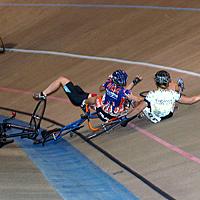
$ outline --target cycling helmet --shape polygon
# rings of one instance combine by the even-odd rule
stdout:
[[[156,83],[156,85],[162,88],[166,88],[169,84],[171,82],[171,78],[169,73],[167,71],[161,70],[162,71],[158,71],[155,75],[154,79]]]
[[[126,85],[128,77],[127,73],[123,70],[115,70],[117,71],[113,72],[112,77],[113,82],[117,85],[124,86]]]

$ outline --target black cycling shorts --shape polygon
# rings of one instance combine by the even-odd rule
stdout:
[[[81,106],[81,105],[83,101],[84,100],[88,98],[89,94],[90,93],[85,92],[80,86],[76,85],[75,85],[71,82],[70,82],[66,84],[63,88],[68,97],[73,105],[77,106]]]
[[[99,108],[96,108],[97,114],[100,119],[104,122],[106,122],[114,118],[114,117],[103,111],[101,107],[97,107]]]
[[[173,112],[170,112],[167,116],[163,117],[161,117],[161,120],[163,120],[171,118],[173,116]]]

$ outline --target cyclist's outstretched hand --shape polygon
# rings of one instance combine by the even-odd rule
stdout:
[[[143,80],[142,76],[138,75],[133,79],[132,83],[133,81],[134,87],[136,85]]]

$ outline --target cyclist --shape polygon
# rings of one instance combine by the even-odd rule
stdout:
[[[142,112],[151,122],[156,123],[173,116],[175,105],[176,102],[186,104],[192,104],[197,102],[200,101],[200,95],[189,97],[182,94],[182,92],[184,88],[184,83],[182,79],[180,79],[177,83],[172,81],[170,75],[167,71],[161,70],[156,73],[154,78],[157,89],[155,90],[149,91],[147,95],[144,99],[144,101],[140,102],[139,105],[134,108],[133,109],[130,115],[133,116],[121,124],[122,126],[126,126],[128,122],[132,120],[136,115]]]
[[[105,91],[105,94],[94,94],[86,92],[79,86],[74,84],[67,78],[62,76],[57,79],[50,84],[44,91],[33,94],[33,98],[37,100],[46,99],[47,96],[57,91],[61,87],[62,87],[73,105],[81,107],[85,112],[85,105],[88,104],[96,109],[97,113],[98,113],[100,118],[104,121],[106,121],[114,117],[120,116],[126,112],[128,108],[128,100],[138,102],[142,100],[142,98],[137,96],[133,95],[131,91],[134,86],[142,80],[142,77],[138,76],[127,86],[127,81],[128,77],[127,73],[123,70],[115,70],[109,77],[107,81],[100,87],[100,92]]]
[[[102,121],[107,121],[115,117],[119,117],[125,115],[127,115],[129,108],[130,110],[130,105],[134,105],[142,100],[144,100],[140,97],[132,94],[132,90],[134,86],[138,84],[142,79],[142,77],[138,76],[127,86],[128,75],[127,74],[124,70],[116,70],[110,75],[105,83],[100,86],[99,90],[105,94],[101,95],[98,95],[95,99],[95,104],[97,113],[99,117]]]

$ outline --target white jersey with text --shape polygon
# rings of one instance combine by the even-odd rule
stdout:
[[[156,123],[162,120],[162,118],[163,118],[174,112],[175,104],[175,102],[179,100],[181,96],[180,93],[177,92],[173,90],[169,90],[160,89],[153,91],[151,91],[149,92],[145,98],[145,100],[148,104],[148,108],[147,106],[143,111],[143,112],[146,116],[148,118],[153,122]]]

